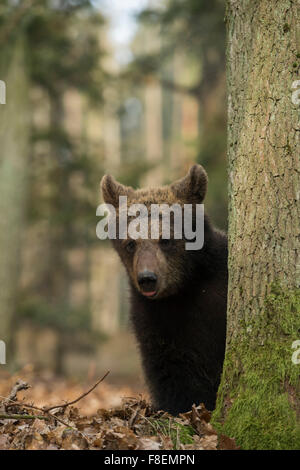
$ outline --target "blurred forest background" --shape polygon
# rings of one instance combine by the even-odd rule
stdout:
[[[96,209],[100,201],[99,182],[104,172],[110,172],[123,183],[135,186],[163,184],[183,175],[194,161],[206,167],[210,181],[205,207],[219,228],[226,229],[227,215],[225,71],[225,43],[224,4],[223,0],[131,0],[127,2],[98,0],[2,0],[0,7],[0,79],[6,82],[6,104],[0,104],[0,339],[7,343],[7,365],[0,368],[14,370],[30,363],[37,369],[71,377],[90,378],[111,369],[110,380],[143,388],[138,355],[128,324],[128,306],[126,276],[109,243],[96,238]]]

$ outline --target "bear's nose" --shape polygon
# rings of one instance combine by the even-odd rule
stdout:
[[[157,277],[155,273],[147,270],[144,270],[138,274],[138,283],[140,287],[143,292],[148,293],[154,294],[156,289]]]

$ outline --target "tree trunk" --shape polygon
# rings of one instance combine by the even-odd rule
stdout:
[[[292,361],[293,342],[300,339],[299,239],[300,204],[299,169],[300,141],[300,82],[294,83],[299,78],[300,60],[300,3],[289,0],[228,0],[226,17],[228,40],[227,51],[229,194],[229,286],[227,343],[223,374],[213,419],[214,423],[223,433],[236,438],[237,443],[244,449],[300,449],[300,365]]]
[[[20,38],[12,48],[11,56],[7,64],[8,68],[6,72],[2,64],[2,73],[5,78],[7,91],[6,104],[0,106],[1,127],[0,134],[1,149],[0,154],[0,339],[6,343],[8,355],[8,359],[11,363],[12,320],[17,292],[21,239],[23,227],[24,207],[27,191],[29,146],[29,138],[28,85],[25,60],[24,41]]]

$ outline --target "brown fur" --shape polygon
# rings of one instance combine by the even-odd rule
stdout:
[[[208,408],[213,408],[223,360],[225,341],[227,274],[227,240],[225,235],[212,227],[207,217],[205,217],[205,238],[203,250],[195,251],[186,251],[184,238],[178,240],[173,238],[167,243],[161,239],[161,225],[159,239],[114,240],[113,244],[127,270],[131,286],[132,304],[131,317],[142,355],[144,368],[154,403],[158,408],[162,408],[175,414],[190,408],[194,402],[198,403],[204,401]],[[120,216],[118,208],[119,196],[127,196],[129,204],[145,204],[150,211],[150,204],[191,204],[202,203],[207,189],[207,176],[201,165],[194,165],[186,176],[169,186],[135,190],[117,183],[110,175],[104,176],[101,185],[105,202],[113,205],[117,210],[117,216]],[[155,295],[146,297],[144,284],[140,284],[139,276],[145,272],[155,274]]]
[[[142,271],[145,267],[159,273],[159,295],[155,298],[167,296],[177,291],[183,280],[183,275],[185,271],[183,264],[185,260],[184,254],[185,250],[185,240],[176,240],[172,250],[162,249],[158,240],[150,239],[150,222],[149,225],[149,240],[140,239],[135,241],[136,249],[133,257],[126,252],[126,248],[129,238],[126,240],[118,240],[114,241],[114,245],[121,258],[131,280],[136,289],[140,290],[137,280],[138,273]],[[131,187],[127,187],[115,181],[113,177],[109,175],[105,175],[102,180],[101,185],[104,200],[108,204],[112,204],[117,210],[117,217],[119,214],[119,196],[127,196],[127,206],[134,204],[144,204],[148,209],[149,216],[151,204],[166,204],[170,206],[179,203],[182,207],[184,203],[190,204],[201,203],[205,196],[207,185],[207,176],[205,170],[199,165],[194,165],[187,175],[169,186],[154,188],[139,189],[135,190]],[[161,225],[160,227],[160,238],[161,236]]]

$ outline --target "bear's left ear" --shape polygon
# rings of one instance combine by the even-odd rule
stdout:
[[[102,179],[100,184],[104,201],[108,204],[112,204],[115,207],[117,207],[119,203],[119,196],[128,196],[135,191],[133,188],[126,186],[118,182],[110,175],[104,175]]]
[[[204,199],[206,193],[208,180],[207,174],[202,166],[198,164],[194,164],[190,169],[187,175],[179,180],[171,184],[170,188],[177,198],[187,203],[201,203]]]

